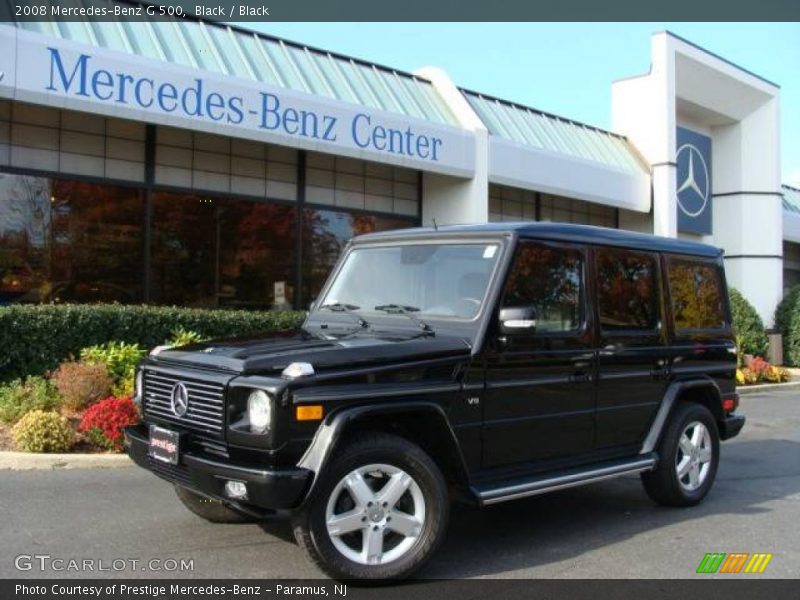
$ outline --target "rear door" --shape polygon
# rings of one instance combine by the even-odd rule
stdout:
[[[598,335],[598,372],[596,449],[624,448],[638,446],[642,441],[666,390],[669,365],[661,285],[660,259],[657,253],[608,247],[597,247],[592,250],[595,286]]]

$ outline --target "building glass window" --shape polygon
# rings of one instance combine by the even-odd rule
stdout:
[[[143,195],[138,189],[26,175],[0,173],[0,305],[15,302],[109,302],[134,303],[143,301],[142,269],[143,259],[142,239]]]
[[[219,277],[218,306],[226,308],[249,309],[259,308],[290,309],[294,302],[296,251],[296,210],[293,206],[271,203],[236,201],[223,206],[219,213]]]
[[[581,251],[535,243],[523,242],[517,250],[511,272],[506,283],[503,298],[503,307],[534,307],[537,333],[563,333],[577,330],[583,322],[583,256]]]
[[[657,328],[658,318],[658,307],[656,281],[656,261],[652,255],[630,252],[618,249],[601,249],[596,252],[597,291],[600,325],[604,331],[625,330],[651,330]]]
[[[548,194],[541,194],[541,221],[547,221],[591,225],[612,228],[616,228],[616,209],[604,205]]]
[[[418,173],[413,170],[368,162],[325,154],[309,152],[307,156],[306,169],[306,203],[401,215],[415,218],[420,212],[420,196],[418,184]]]
[[[702,262],[679,259],[671,259],[669,263],[668,274],[674,321],[676,330],[718,329],[725,326],[725,316],[719,268],[715,265]]]
[[[582,224],[613,228],[616,228],[617,217],[615,208],[599,204],[544,193],[538,194],[532,191],[511,187],[492,184],[489,188],[489,222],[544,221]],[[538,196],[538,216],[537,213],[537,194]]]
[[[213,199],[198,195],[158,192],[154,194],[152,211],[151,282],[151,301],[156,304],[170,304],[194,307],[216,307],[215,281],[216,277],[215,268],[217,257],[216,204]]]
[[[156,303],[200,307],[217,307],[254,309],[289,308],[293,301],[296,227],[294,207],[264,202],[235,201],[203,195],[156,192],[154,196],[152,234],[151,274],[152,300]]]
[[[300,150],[162,125],[155,126],[154,190],[145,189],[146,126],[142,123],[0,100],[0,142],[10,142],[3,161],[13,168],[54,175],[49,177],[4,173],[0,165],[0,304],[15,302],[110,302],[253,309],[279,309],[304,306],[320,289],[346,241],[358,233],[419,225],[420,175],[415,170],[320,153],[306,151],[305,194],[300,196]],[[304,261],[298,256],[297,234],[304,232]],[[301,196],[310,211],[299,226]],[[178,29],[179,25],[159,25],[159,35]],[[308,278],[298,291],[298,278]],[[272,44],[284,57],[283,46]],[[137,28],[133,23],[123,36]]]

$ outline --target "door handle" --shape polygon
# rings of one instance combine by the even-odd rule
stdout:
[[[653,367],[650,372],[652,379],[660,379],[668,377],[668,371],[667,367]]]
[[[580,372],[576,372],[569,376],[569,381],[572,383],[584,383],[588,382],[592,380],[592,376],[590,373]]]

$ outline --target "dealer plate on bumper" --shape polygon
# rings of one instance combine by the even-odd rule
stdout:
[[[153,425],[150,426],[149,449],[149,454],[152,458],[170,464],[177,465],[179,456],[179,441],[180,437],[179,433]]]

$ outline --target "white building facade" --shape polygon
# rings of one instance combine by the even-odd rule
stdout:
[[[707,241],[725,249],[728,280],[747,296],[769,325],[786,284],[800,283],[800,191],[781,185],[779,87],[667,32],[653,34],[650,72],[613,83],[613,132],[460,87],[443,70],[431,67],[410,73],[240,29],[203,21],[140,23],[28,23],[0,28],[0,302],[101,301],[251,308],[303,307],[315,296],[345,241],[357,233],[418,225],[530,220],[576,222]]]

